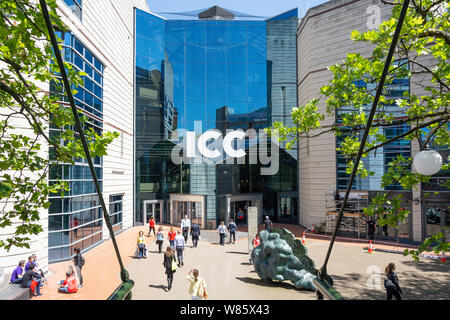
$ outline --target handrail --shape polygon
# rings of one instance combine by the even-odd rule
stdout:
[[[131,300],[132,298],[132,289],[134,286],[134,281],[132,280],[127,280],[129,281],[122,282],[122,284],[106,299],[109,300]]]
[[[344,298],[325,280],[320,280],[320,278],[316,277],[313,279],[313,283],[317,290],[318,299],[322,301],[324,297],[325,298],[329,300],[344,300]]]

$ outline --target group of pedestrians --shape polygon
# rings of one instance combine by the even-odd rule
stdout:
[[[174,227],[171,226],[167,234],[167,239],[169,242],[169,246],[167,246],[163,256],[163,265],[165,274],[167,278],[167,291],[171,291],[173,284],[174,274],[179,268],[184,266],[184,251],[190,234],[192,238],[192,248],[198,247],[198,241],[201,235],[200,226],[196,223],[191,223],[186,214],[181,222],[181,230],[175,231]],[[200,299],[207,298],[206,284],[204,280],[199,277],[199,271],[196,269],[191,269],[187,275],[187,279],[190,283],[189,293],[192,299]],[[155,230],[155,222],[153,216],[149,219],[149,228],[148,237],[150,236],[152,231],[155,236],[155,241],[158,246],[158,253],[162,253],[162,247],[165,239],[164,235],[163,228],[159,227],[157,233]],[[138,240],[139,260],[142,257],[146,257],[145,239],[143,237],[143,231],[139,232]]]
[[[18,284],[23,288],[29,288],[32,292],[33,296],[42,296],[40,289],[48,282],[43,271],[40,267],[38,262],[37,255],[34,254],[28,257],[28,263],[24,260],[19,261],[18,265],[12,272],[10,280],[12,284]],[[81,271],[85,261],[84,257],[81,254],[81,250],[78,248],[74,248],[73,266],[69,266],[66,272],[66,279],[59,282],[58,291],[64,293],[76,293],[83,285],[83,279]]]
[[[231,244],[235,244],[236,238],[236,234],[237,228],[236,224],[233,219],[230,219],[228,226],[225,226],[224,220],[223,222],[222,220],[218,228],[219,238],[219,242],[222,247],[225,243],[225,239],[227,236],[228,231],[230,235],[230,239],[229,243]]]

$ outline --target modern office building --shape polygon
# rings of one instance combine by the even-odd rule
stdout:
[[[134,139],[133,124],[133,36],[134,7],[148,9],[145,0],[104,1],[90,0],[59,0],[57,10],[63,21],[68,27],[68,33],[56,32],[63,41],[62,52],[65,60],[72,64],[73,68],[86,73],[83,86],[78,88],[75,97],[76,104],[89,119],[89,125],[99,133],[106,131],[115,131],[120,133],[119,137],[112,142],[108,149],[108,155],[95,159],[96,172],[101,183],[105,201],[116,233],[133,226],[133,143]],[[62,196],[50,196],[51,207],[40,211],[41,223],[44,229],[39,235],[31,237],[30,248],[13,248],[8,253],[0,248],[0,265],[7,273],[16,266],[19,260],[26,259],[32,254],[37,254],[41,267],[46,271],[49,263],[69,259],[73,256],[73,248],[78,247],[84,251],[97,245],[109,237],[109,233],[104,223],[100,206],[87,163],[77,159],[75,165],[65,164],[55,164],[50,167],[49,180],[61,179],[69,182],[70,190]],[[12,235],[14,226],[0,229],[0,235],[2,239]],[[50,83],[42,86],[43,91],[53,94],[59,94],[54,85]],[[31,130],[26,124],[17,120],[17,130]],[[59,129],[51,126],[50,135],[57,134]],[[52,157],[52,151],[48,148],[43,152]],[[68,105],[67,100],[60,103]]]
[[[350,37],[351,31],[365,32],[378,26],[381,21],[390,19],[392,7],[379,1],[365,0],[334,0],[309,9],[300,24],[297,32],[298,60],[298,106],[305,105],[311,98],[319,98],[319,89],[331,80],[332,74],[327,68],[331,65],[342,62],[348,53],[354,52],[370,58],[373,48],[364,43],[353,43]],[[384,192],[390,196],[403,194],[403,207],[411,212],[405,222],[399,224],[399,229],[389,229],[390,236],[420,241],[430,235],[435,234],[450,224],[449,207],[449,190],[437,190],[436,180],[448,179],[449,173],[442,171],[432,178],[430,183],[422,184],[419,190],[402,190],[400,185],[381,186],[381,176],[387,169],[387,165],[398,155],[410,157],[420,150],[415,141],[400,140],[385,146],[363,159],[365,167],[373,171],[376,175],[362,179],[357,177],[353,184],[352,197],[356,203],[365,204],[377,193]],[[334,204],[334,196],[336,192],[344,195],[349,177],[345,170],[345,161],[337,150],[344,136],[336,138],[333,134],[324,134],[310,141],[301,141],[299,145],[299,182],[300,224],[310,228],[313,224],[319,225],[325,221],[325,213],[331,210],[329,204]],[[404,91],[420,95],[423,91],[421,84],[429,80],[415,76],[411,79],[397,79],[388,87],[392,99],[402,98]],[[405,132],[410,129],[408,125],[385,127],[383,133],[387,138]],[[322,124],[328,126],[340,122],[340,113],[334,117],[327,117]],[[401,110],[394,105],[384,105],[385,109],[399,117],[403,115]],[[325,113],[326,108],[325,100],[321,99],[319,106],[320,112]],[[445,162],[448,157],[448,149],[440,150]],[[439,191],[425,198],[423,193]],[[364,86],[369,85],[361,81],[355,85]],[[425,65],[431,61],[424,61]]]
[[[217,129],[224,135],[231,129],[262,129],[270,126],[273,121],[289,121],[290,110],[295,106],[297,97],[296,52],[296,32],[298,25],[298,10],[294,9],[270,18],[253,16],[214,6],[208,9],[186,12],[154,14],[137,9],[135,15],[135,113],[136,117],[135,134],[135,174],[136,182],[135,223],[145,223],[150,215],[155,215],[157,220],[177,225],[185,214],[196,220],[204,227],[213,228],[219,220],[228,221],[240,207],[245,213],[248,206],[258,206],[261,217],[268,214],[275,221],[297,222],[297,212],[296,151],[286,152],[281,149],[280,158],[285,164],[278,174],[270,177],[260,176],[260,166],[239,162],[231,163],[224,158],[196,163],[192,160],[175,165],[171,158],[171,149],[182,144],[187,131],[194,131],[197,137],[208,130]],[[248,151],[251,144],[261,144],[264,139],[257,139],[242,148]]]

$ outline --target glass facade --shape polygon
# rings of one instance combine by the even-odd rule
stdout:
[[[400,139],[384,146],[375,151],[370,152],[367,156],[361,159],[366,169],[375,173],[374,175],[364,178],[356,176],[352,186],[352,190],[380,191],[383,190],[403,190],[400,184],[394,184],[384,187],[381,186],[383,173],[387,172],[389,164],[400,155],[407,159],[411,156],[411,141],[404,139]],[[392,104],[385,104],[379,107],[381,111],[387,114],[391,114],[395,117],[399,117],[404,116],[404,111],[395,104],[394,100],[404,97],[404,93],[409,93],[409,79],[395,79],[392,83],[385,85],[385,95],[388,101],[392,101]],[[338,150],[337,152],[337,183],[338,189],[346,190],[350,174],[346,174],[346,160]],[[410,130],[410,125],[406,124],[396,125],[397,126],[380,127],[378,132],[389,139],[404,133]],[[337,124],[342,123],[342,114],[352,111],[351,107],[340,109],[337,115]],[[375,90],[375,84],[366,84],[366,82],[361,80],[356,83],[357,86],[364,87],[368,90]],[[336,138],[337,149],[347,136],[344,134]],[[366,106],[366,112],[369,114],[371,106]],[[362,136],[364,130],[360,130],[359,135]],[[370,135],[367,142],[371,142]]]
[[[136,181],[136,203],[135,222],[143,222],[143,200],[161,200],[168,201],[170,194],[204,195],[206,201],[203,217],[209,220],[216,220],[218,207],[217,197],[230,189],[225,183],[226,179],[222,179],[223,166],[216,163],[189,163],[176,166],[169,157],[173,147],[181,141],[172,134],[176,131],[182,135],[187,131],[195,131],[200,134],[210,129],[217,129],[225,133],[227,129],[262,129],[270,126],[272,120],[289,119],[291,109],[296,105],[296,32],[298,21],[296,9],[267,20],[247,16],[243,19],[226,11],[226,18],[189,18],[170,20],[136,9],[135,20],[135,49]],[[259,168],[249,175],[252,165],[240,164],[231,165],[241,176],[241,182],[231,188],[233,193],[245,193],[264,192],[269,188],[274,199],[267,212],[275,216],[277,211],[278,192],[297,190],[296,157],[283,151],[289,165],[290,175],[279,173],[277,177],[265,178],[259,174]],[[172,213],[169,205],[165,205],[164,219],[168,220]],[[286,179],[285,183],[274,183],[281,179]],[[254,189],[245,185],[260,186]],[[203,17],[209,16],[205,10]],[[220,10],[213,14],[224,13]]]
[[[73,248],[79,247],[82,251],[102,241],[102,211],[87,160],[76,158],[74,164],[52,163],[49,170],[49,183],[60,181],[67,181],[70,189],[62,195],[51,195],[49,199],[51,203],[49,210],[49,261],[54,262],[70,258],[73,254]],[[103,66],[97,58],[74,36],[70,33],[56,32],[57,36],[63,40],[62,51],[64,59],[72,64],[75,69],[86,73],[83,86],[76,88],[78,92],[74,97],[78,108],[88,117],[88,122],[84,125],[93,129],[101,136],[103,125],[102,115],[103,103]],[[102,158],[97,157],[93,159],[97,177],[101,187],[103,174]],[[51,82],[50,87],[51,94],[60,96],[62,102],[68,102],[67,97],[61,88]],[[62,128],[50,125],[50,137],[57,137]],[[49,152],[51,159],[54,153],[51,146]]]
[[[75,15],[81,20],[82,18],[82,0],[64,0],[64,1],[72,10]]]

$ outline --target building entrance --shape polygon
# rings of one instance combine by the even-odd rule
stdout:
[[[191,222],[199,224],[201,228],[204,228],[204,214],[203,214],[205,202],[203,195],[193,195],[171,194],[170,197],[170,224],[173,225],[180,226],[183,218],[187,216]]]
[[[153,216],[155,220],[156,223],[161,223],[162,219],[162,213],[164,210],[164,202],[161,200],[144,200],[143,203],[144,213],[143,211],[144,217],[144,223],[148,223],[151,216]]]

